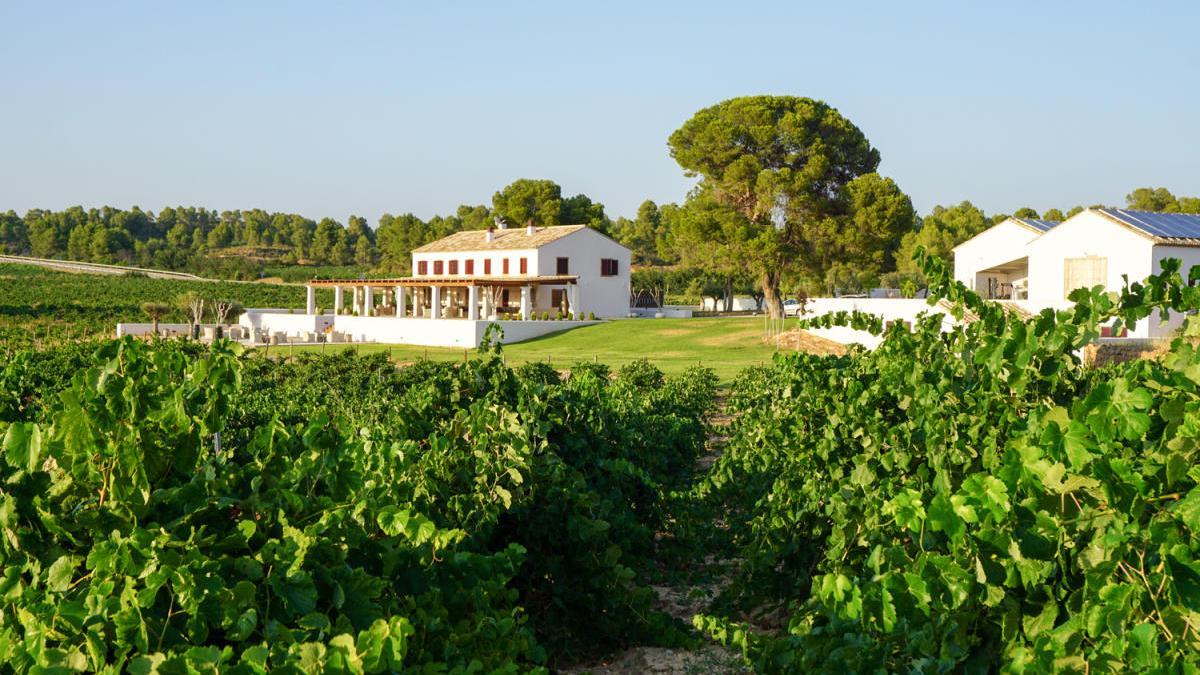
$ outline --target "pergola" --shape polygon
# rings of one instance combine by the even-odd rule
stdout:
[[[521,318],[529,320],[534,309],[535,289],[541,286],[564,286],[568,294],[567,301],[571,311],[578,314],[578,277],[573,275],[548,275],[544,276],[431,276],[367,279],[348,279],[312,280],[307,284],[306,314],[316,314],[315,288],[334,288],[334,314],[342,314],[345,308],[344,293],[346,288],[352,289],[352,311],[361,316],[379,316],[375,301],[375,292],[380,291],[384,307],[394,306],[396,318],[460,319],[477,320],[495,315],[520,313]],[[504,302],[508,290],[520,289],[519,306]]]

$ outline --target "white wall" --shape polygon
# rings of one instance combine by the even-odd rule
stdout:
[[[1153,269],[1153,242],[1148,238],[1094,211],[1084,211],[1068,219],[1029,244],[1029,307],[1035,311],[1044,307],[1063,308],[1071,305],[1066,296],[1071,289],[1064,289],[1064,268],[1066,259],[1094,256],[1107,258],[1107,272],[1106,289],[1117,292],[1124,286],[1122,275],[1127,275],[1131,282],[1144,279]],[[1130,337],[1150,337],[1150,321],[1144,320],[1128,332]]]
[[[1040,236],[1037,233],[1011,219],[1007,219],[957,246],[954,250],[954,275],[956,280],[965,284],[973,290],[977,288],[977,274],[982,270],[1023,258],[1028,255],[1027,244]]]
[[[427,346],[461,347],[466,348],[477,346],[475,322],[462,320],[409,318],[346,316],[336,316],[333,331],[350,335],[355,342],[373,342]]]
[[[476,344],[481,340],[487,328],[490,323],[499,323],[504,332],[503,343],[519,342],[541,336],[574,328],[601,323],[597,321],[503,321],[491,322],[481,321],[476,323]]]
[[[536,273],[540,275],[557,275],[557,257],[569,258],[569,273],[578,277],[579,312],[585,315],[590,312],[601,318],[624,317],[630,313],[630,269],[631,253],[627,248],[590,228],[585,228],[554,241],[538,249]],[[604,257],[618,260],[618,274],[610,277],[601,276],[601,261]],[[545,306],[549,305],[549,288],[545,288]]]
[[[877,315],[885,321],[905,321],[913,325],[922,313],[943,315],[942,331],[948,331],[956,322],[943,308],[929,305],[925,299],[855,298],[811,298],[805,306],[806,313],[800,318],[809,319],[830,313],[855,311]],[[810,328],[805,330],[821,337],[845,344],[857,343],[873,350],[882,342],[881,338],[866,331],[862,331],[847,327],[833,327],[831,328]]]
[[[356,342],[375,342],[389,344],[405,344],[423,346],[473,348],[478,346],[489,324],[499,323],[504,332],[503,343],[517,342],[552,333],[592,324],[597,322],[579,321],[472,321],[464,320],[380,317],[337,316],[333,330],[351,335]]]
[[[1156,274],[1162,271],[1161,263],[1163,259],[1174,258],[1181,261],[1180,273],[1184,281],[1188,280],[1189,271],[1194,266],[1200,265],[1200,247],[1156,245],[1152,251],[1152,272]],[[1166,337],[1183,325],[1184,315],[1171,311],[1169,321],[1164,323],[1159,320],[1157,311],[1147,321],[1148,325],[1147,336],[1152,338]]]
[[[759,307],[753,297],[735,296],[732,301],[732,311],[754,311]],[[702,298],[701,309],[705,311],[724,311],[724,300],[721,298]]]
[[[256,329],[270,333],[281,332],[289,336],[293,336],[309,332],[322,332],[334,322],[334,315],[289,314],[281,313],[276,310],[256,310],[246,310],[239,320],[239,324],[249,329]]]

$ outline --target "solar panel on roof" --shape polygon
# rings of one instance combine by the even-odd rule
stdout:
[[[1028,218],[1020,218],[1019,220],[1029,226],[1041,232],[1045,232],[1051,229],[1058,224],[1058,221],[1053,221]]]
[[[1134,227],[1154,236],[1165,238],[1190,239],[1200,239],[1200,214],[1187,214],[1151,212],[1122,209],[1103,209],[1106,213]]]

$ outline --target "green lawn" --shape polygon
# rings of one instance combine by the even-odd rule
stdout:
[[[657,319],[622,319],[570,330],[504,346],[505,357],[513,364],[536,360],[566,367],[575,362],[596,360],[616,368],[639,358],[647,358],[666,373],[673,374],[700,363],[714,369],[723,384],[727,384],[745,367],[770,361],[776,349],[762,340],[764,329],[763,318],[731,318]],[[425,358],[440,360],[458,360],[464,357],[463,349],[429,348],[400,345],[359,344],[355,345],[327,345],[326,350],[354,348],[363,353],[388,351],[397,362],[410,361]],[[290,347],[272,347],[269,351],[287,353]],[[296,350],[322,350],[320,346],[290,348]]]

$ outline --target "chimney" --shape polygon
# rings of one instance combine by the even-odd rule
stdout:
[[[489,227],[485,233],[485,242],[489,243],[494,240],[495,227]]]
[[[531,236],[535,233],[536,229],[534,225],[532,220],[527,221],[526,234]]]

